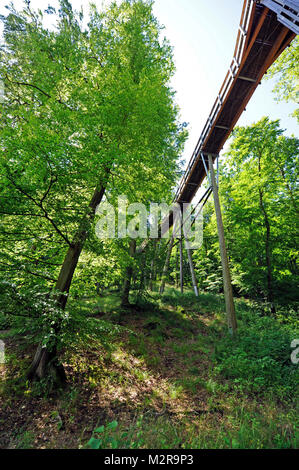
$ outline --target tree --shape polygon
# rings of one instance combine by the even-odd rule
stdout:
[[[268,78],[279,77],[273,91],[276,94],[277,100],[294,101],[292,102],[298,103],[299,91],[299,40],[297,36],[291,44],[280,56],[271,67],[268,73]],[[299,109],[295,109],[294,115],[299,121]]]
[[[219,187],[222,204],[227,246],[231,266],[232,280],[235,295],[244,295],[253,298],[261,298],[270,302],[273,308],[274,304],[297,300],[298,264],[298,189],[297,185],[298,175],[298,139],[284,136],[278,121],[270,121],[268,117],[250,126],[235,128],[231,145],[220,167],[220,183]],[[195,265],[200,286],[207,290],[219,292],[221,288],[221,278],[220,263],[215,216],[211,202],[205,206],[204,221],[204,233],[203,246],[195,253]]]
[[[279,127],[279,121],[271,121],[266,117],[257,123],[244,128],[237,128],[234,132],[234,139],[228,154],[220,187],[224,201],[224,209],[226,224],[229,228],[229,252],[233,262],[233,275],[238,272],[239,281],[235,278],[240,288],[244,284],[257,294],[265,294],[268,301],[274,303],[276,286],[285,262],[295,250],[296,217],[298,216],[297,206],[296,181],[297,174],[296,163],[298,152],[298,139],[283,136],[283,132]],[[243,279],[240,284],[240,274]]]
[[[96,208],[104,197],[123,190],[124,183],[132,197],[144,183],[146,175],[158,173],[162,191],[168,188],[177,170],[176,161],[186,134],[182,126],[177,122],[178,110],[174,103],[174,95],[168,83],[174,70],[171,49],[167,41],[160,41],[160,28],[152,13],[152,2],[124,0],[119,6],[115,3],[100,13],[92,6],[87,30],[82,27],[83,14],[74,12],[68,0],[61,0],[55,30],[49,30],[43,26],[44,17],[41,11],[31,11],[29,1],[21,13],[10,7],[8,16],[0,18],[4,24],[4,42],[0,51],[0,74],[5,84],[5,99],[1,106],[2,119],[0,124],[2,221],[1,234],[4,245],[0,260],[2,272],[19,287],[35,285],[38,279],[41,288],[53,290],[60,312],[65,309],[73,278],[82,250],[93,236],[93,228]],[[45,376],[51,363],[57,365],[57,346],[61,323],[58,315],[51,328],[52,334],[51,346],[43,338],[29,373],[31,378]],[[149,192],[158,187],[156,181],[154,186],[149,183]],[[56,11],[50,7],[45,14],[51,14]]]

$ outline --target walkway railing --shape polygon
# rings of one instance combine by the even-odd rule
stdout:
[[[237,73],[238,72],[247,42],[247,34],[253,7],[254,5],[254,0],[246,0],[244,3],[237,39],[234,56],[224,81],[217,97],[213,105],[212,109],[204,127],[188,165],[184,175],[177,190],[175,199],[177,200],[195,163],[200,156],[201,151],[205,143],[205,141],[222,108],[224,102]]]

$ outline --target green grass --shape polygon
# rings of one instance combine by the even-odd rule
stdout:
[[[120,303],[120,299],[118,294],[114,292],[109,292],[103,296],[91,297],[93,298],[78,299],[70,298],[70,301],[68,305],[68,309],[75,309],[80,312],[87,315],[101,313],[111,313],[119,310]]]
[[[280,311],[275,318],[266,316],[262,305],[244,300],[236,300],[238,323],[238,334],[234,340],[228,335],[223,295],[202,294],[197,299],[191,290],[183,294],[168,286],[162,298],[156,293],[135,300],[133,309],[121,312],[118,294],[108,292],[102,297],[70,301],[70,310],[89,316],[100,316],[113,326],[121,320],[122,332],[110,338],[110,349],[106,349],[99,343],[85,344],[83,349],[77,348],[66,354],[70,385],[59,397],[43,396],[48,410],[48,422],[53,422],[54,435],[50,446],[61,446],[60,435],[64,435],[62,447],[86,447],[92,437],[93,447],[108,448],[206,449],[211,448],[298,448],[298,414],[296,407],[298,368],[290,362],[290,341],[299,336],[294,312]],[[36,428],[32,426],[12,438],[13,446],[33,447],[31,436],[36,435]],[[27,401],[37,397],[35,387],[26,386],[24,392],[18,384],[18,400],[23,392]],[[14,352],[9,352],[11,365],[14,375],[23,363]],[[17,391],[11,386],[12,396],[5,396],[6,402],[12,404]],[[76,424],[75,435],[68,434],[68,427]],[[86,410],[77,423],[78,415],[82,409]],[[62,417],[63,429],[56,417]],[[89,428],[102,430],[93,434]],[[109,427],[110,422],[118,423]],[[91,425],[96,420],[98,426]]]
[[[94,438],[101,438],[101,448],[114,448],[127,449],[131,448],[164,449],[209,449],[213,448],[222,449],[291,449],[298,448],[299,441],[298,428],[296,430],[296,423],[290,424],[297,419],[292,411],[288,416],[278,415],[272,419],[268,419],[255,412],[249,413],[241,409],[237,410],[229,416],[225,425],[217,424],[217,419],[211,414],[199,415],[196,423],[189,424],[189,420],[186,416],[179,422],[173,422],[166,416],[152,416],[140,415],[127,427],[117,423],[114,428],[103,432],[93,434]]]

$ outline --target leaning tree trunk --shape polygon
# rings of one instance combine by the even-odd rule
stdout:
[[[71,284],[76,267],[90,228],[95,216],[96,209],[102,200],[105,192],[105,187],[95,190],[87,211],[81,222],[80,226],[69,247],[60,271],[58,279],[56,283],[55,289],[58,293],[57,300],[58,307],[64,310],[66,305]],[[57,384],[62,384],[66,382],[66,375],[63,366],[58,360],[56,346],[50,348],[39,345],[35,354],[33,361],[27,374],[29,380],[41,379],[50,375]],[[53,325],[55,333],[57,337],[60,332],[60,324]]]
[[[130,265],[126,268],[125,279],[122,292],[121,301],[121,307],[125,307],[125,308],[130,306],[129,297],[130,290],[131,286],[131,282],[133,273],[133,269],[132,265]],[[135,256],[136,250],[136,240],[132,239],[130,242],[130,246],[129,251],[130,255],[132,258]]]

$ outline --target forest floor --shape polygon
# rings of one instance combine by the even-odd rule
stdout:
[[[0,448],[85,448],[92,437],[100,439],[89,443],[105,448],[149,448],[153,449],[224,448],[296,448],[299,442],[294,381],[299,368],[285,358],[291,354],[288,332],[283,324],[257,313],[257,306],[243,299],[236,301],[240,332],[236,339],[230,338],[227,333],[222,295],[202,294],[197,300],[191,292],[181,295],[169,287],[162,300],[154,293],[148,302],[140,302],[129,310],[123,312],[119,307],[119,299],[116,293],[106,293],[104,297],[72,300],[70,308],[79,309],[81,313],[122,326],[122,331],[111,340],[109,348],[95,343],[61,353],[68,379],[67,388],[59,392],[47,392],[42,383],[30,384],[18,379],[30,363],[34,350],[20,337],[12,336],[9,332],[3,335],[6,347],[6,365],[1,368]]]

